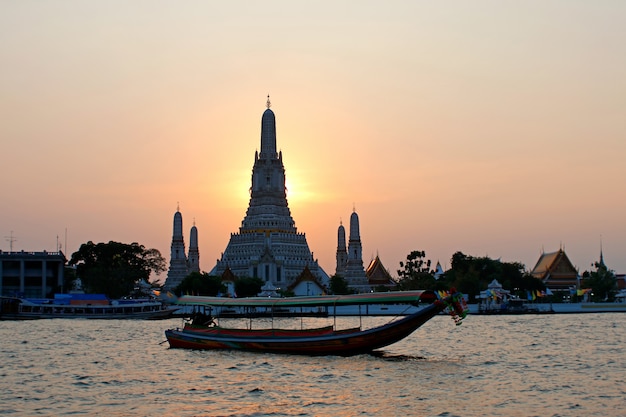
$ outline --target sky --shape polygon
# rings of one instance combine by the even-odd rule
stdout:
[[[260,146],[261,117],[269,93],[277,123],[277,147],[282,150],[287,180],[289,206],[299,232],[305,233],[311,251],[329,276],[334,273],[339,222],[347,226],[353,209],[358,213],[365,265],[377,254],[393,276],[411,250],[425,250],[427,259],[448,269],[454,252],[524,264],[530,271],[542,253],[563,249],[580,272],[590,269],[602,249],[607,267],[626,274],[626,52],[626,2],[616,1],[376,1],[162,1],[92,0],[0,1],[0,177],[0,250],[63,251],[69,256],[87,241],[135,243],[160,250],[169,263],[174,212],[180,206],[186,243],[193,223],[198,227],[201,270],[210,271],[245,217],[255,152]]]

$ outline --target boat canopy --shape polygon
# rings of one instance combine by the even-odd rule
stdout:
[[[377,304],[402,304],[418,302],[423,295],[430,300],[436,297],[432,291],[421,290],[419,291],[408,291],[386,292],[354,294],[350,295],[312,296],[281,298],[262,297],[240,298],[229,298],[185,295],[177,299],[176,304],[183,305],[214,306],[235,307],[281,307],[314,306],[354,305]]]

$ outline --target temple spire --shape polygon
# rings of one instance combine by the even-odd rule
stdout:
[[[271,103],[268,95],[266,106],[267,108],[263,114],[261,124],[261,148],[259,158],[264,160],[271,159],[277,159],[278,157],[276,150],[276,125],[275,116],[272,110],[270,109]]]
[[[600,266],[604,267],[606,266],[604,262],[603,253],[602,240],[602,236],[600,236],[600,257],[599,262]]]
[[[187,258],[185,252],[185,243],[183,233],[183,222],[179,204],[177,204],[177,210],[174,215],[173,224],[173,231],[171,249],[170,265],[164,287],[169,290],[174,288],[179,285],[189,272],[187,265]]]

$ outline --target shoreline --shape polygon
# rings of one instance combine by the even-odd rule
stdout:
[[[594,303],[589,302],[585,303],[530,303],[524,304],[524,309],[520,311],[512,311],[500,310],[496,307],[489,309],[481,310],[478,304],[472,304],[468,305],[469,309],[469,314],[475,315],[512,314],[565,314],[590,313],[626,312],[626,303]]]
[[[294,311],[282,311],[273,313],[266,311],[245,312],[232,309],[222,312],[217,309],[212,312],[216,317],[227,318],[264,317],[320,317],[345,316],[404,316],[423,308],[423,306],[389,305],[369,305],[360,307],[356,306],[338,306],[335,311],[331,306],[325,311],[309,309]],[[495,307],[487,310],[481,310],[478,304],[468,304],[468,315],[523,315],[532,314],[536,315],[553,314],[577,314],[626,312],[626,303],[529,303],[524,305],[524,310],[503,310]],[[174,313],[174,317],[188,316],[193,313],[193,309],[182,307]]]

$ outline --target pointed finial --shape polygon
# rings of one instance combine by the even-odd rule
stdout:
[[[180,209],[180,205],[178,201],[177,203],[177,210],[179,213]]]
[[[602,235],[600,235],[600,259],[599,261],[600,265],[604,266],[603,252],[602,241]]]
[[[600,253],[602,257],[603,248],[602,245],[602,235],[600,235]]]
[[[268,93],[266,105],[266,106],[268,110],[271,106],[270,97]]]

